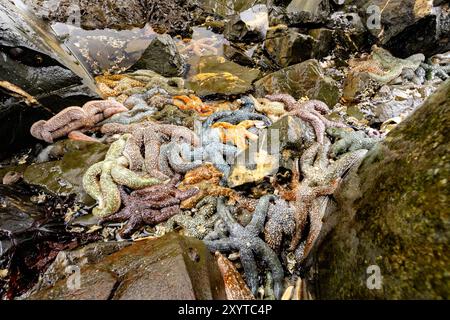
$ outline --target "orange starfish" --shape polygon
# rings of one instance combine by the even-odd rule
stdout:
[[[212,128],[220,128],[220,138],[224,144],[230,141],[240,149],[243,150],[247,148],[247,139],[252,140],[257,140],[258,136],[248,131],[249,128],[259,125],[262,121],[250,120],[246,120],[236,125],[225,122],[220,122],[213,124]]]
[[[183,95],[181,96],[177,96],[173,97],[173,104],[182,110],[195,110],[201,116],[207,116],[211,115],[214,111],[214,110],[215,109],[208,105],[205,105],[200,98],[194,95],[188,95],[190,96]]]

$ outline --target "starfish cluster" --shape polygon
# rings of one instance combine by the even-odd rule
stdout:
[[[30,130],[31,135],[38,139],[46,141],[48,143],[53,143],[54,140],[66,136],[75,131],[84,130],[88,130],[93,128],[102,121],[113,116],[113,115],[124,112],[129,110],[124,105],[114,100],[99,100],[87,102],[83,107],[75,107],[75,106],[66,108],[48,120],[40,120],[33,124]]]

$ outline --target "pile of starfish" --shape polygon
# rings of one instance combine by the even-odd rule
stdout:
[[[357,167],[366,154],[378,141],[362,132],[356,132],[341,123],[327,119],[330,109],[326,104],[318,100],[298,101],[288,94],[276,94],[257,99],[250,95],[244,96],[236,101],[237,109],[221,110],[193,95],[167,90],[169,83],[150,72],[139,71],[124,77],[113,76],[96,79],[117,91],[111,96],[127,95],[122,103],[113,99],[89,102],[82,107],[69,107],[48,120],[40,120],[31,127],[31,135],[48,143],[67,136],[72,139],[111,143],[104,160],[89,167],[83,177],[83,188],[97,202],[92,211],[102,225],[124,223],[118,234],[123,238],[138,236],[150,226],[162,225],[166,231],[181,231],[185,234],[203,240],[212,252],[238,254],[244,273],[249,295],[256,295],[260,287],[259,271],[265,269],[270,272],[275,297],[280,298],[283,293],[285,271],[280,259],[290,252],[294,255],[299,268],[319,243],[326,209],[341,181],[352,168]],[[311,126],[317,139],[307,150],[301,150],[299,158],[294,160],[290,185],[279,183],[275,175],[270,178],[274,192],[258,199],[247,196],[246,191],[231,188],[228,179],[237,156],[249,148],[250,143],[258,142],[260,130],[271,126],[274,121],[287,116],[294,117]],[[195,111],[201,124],[197,125],[195,131],[186,127],[154,121],[151,114],[167,105],[177,106],[181,111]],[[238,218],[243,212],[252,216],[246,225]],[[84,134],[91,131],[103,136],[101,140]],[[231,266],[225,262],[226,256],[219,255],[227,271]],[[141,83],[162,84],[166,86],[136,85]]]

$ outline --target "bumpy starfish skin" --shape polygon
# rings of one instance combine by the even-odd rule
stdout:
[[[255,107],[258,112],[266,114],[272,121],[276,121],[279,120],[282,116],[286,114],[286,110],[284,108],[284,104],[280,102],[274,101],[270,101],[270,100],[266,98],[262,98],[257,100]]]
[[[128,195],[123,189],[120,191],[125,207],[119,212],[103,218],[100,223],[111,222],[120,222],[127,221],[127,223],[120,232],[121,237],[128,237],[135,231],[144,225],[154,225],[165,221],[180,211],[179,206],[180,201],[193,195],[197,190],[193,189],[185,192],[170,189],[176,189],[172,182],[167,185],[162,185],[163,191],[159,191],[157,185],[146,191],[150,193],[148,197],[141,191],[139,194],[135,193]]]
[[[227,197],[240,206],[250,211],[254,211],[254,204],[250,201],[240,196],[235,190],[226,187],[218,186],[223,175],[216,167],[210,164],[206,164],[186,173],[185,177],[179,187],[180,189],[185,190],[196,186],[200,191],[197,195],[185,201],[181,205],[181,209],[190,209],[196,207],[201,200],[208,196],[212,196],[216,197],[221,196]]]
[[[143,170],[152,176],[163,180],[174,174],[171,165],[177,168],[175,171],[179,170],[183,171],[201,164],[201,162],[183,161],[179,154],[182,150],[184,156],[190,149],[188,144],[197,145],[200,143],[197,135],[191,130],[185,127],[159,123],[151,121],[147,121],[138,124],[124,125],[115,123],[103,125],[101,131],[104,134],[132,133],[132,137],[127,143],[124,152],[124,156],[128,159],[131,170]],[[172,154],[166,152],[168,147],[163,148],[163,154],[160,145],[169,140],[173,142],[170,148],[176,151],[176,143],[181,143],[179,152]],[[180,168],[185,164],[186,168]],[[143,149],[144,155],[141,154]],[[162,163],[163,169],[160,168]]]
[[[304,152],[300,160],[301,172],[305,178],[300,182],[300,173],[297,162],[293,174],[293,190],[289,192],[281,192],[285,199],[293,201],[292,206],[294,208],[295,230],[289,249],[295,251],[302,238],[304,230],[309,217],[310,224],[314,230],[320,230],[322,223],[320,214],[316,211],[317,207],[312,205],[317,198],[332,195],[338,186],[340,180],[350,168],[360,161],[366,154],[368,150],[360,150],[352,152],[346,154],[336,161],[330,164],[327,155],[331,146],[330,140],[326,139],[323,145],[316,143]],[[304,252],[308,252],[314,243],[318,234],[309,233],[306,242],[306,247]]]
[[[93,210],[94,216],[104,216],[115,212],[120,209],[121,202],[119,190],[117,184],[124,185],[133,189],[143,188],[161,182],[153,178],[148,178],[140,176],[134,172],[126,168],[128,164],[127,160],[122,155],[126,142],[130,137],[130,135],[124,135],[111,145],[103,161],[93,165],[88,169],[83,177],[83,187],[90,196],[97,201],[98,205]]]
[[[286,108],[288,112],[287,115],[296,116],[302,120],[307,122],[311,124],[316,134],[316,138],[319,143],[323,143],[323,141],[326,127],[345,127],[345,125],[343,124],[331,121],[324,117],[323,115],[329,112],[328,106],[324,103],[318,100],[313,100],[307,101],[303,103],[299,103],[291,96],[287,94],[278,94],[274,95],[270,95],[265,97],[271,101],[280,102],[284,103]]]
[[[163,89],[171,95],[177,95],[184,94],[186,90],[184,88],[184,79],[177,77],[167,78],[162,76],[155,72],[150,70],[139,70],[134,72],[127,75],[131,78],[138,81],[145,83],[145,88],[133,88],[125,91],[124,93],[130,95],[137,93],[142,93],[149,89],[156,87]]]
[[[190,153],[191,145],[184,143],[172,142],[161,146],[159,156],[159,168],[161,172],[167,176],[172,176],[177,173],[185,173],[202,165],[202,162],[199,160],[191,160]]]
[[[201,117],[206,116],[204,117],[211,115],[214,111],[214,110],[211,106],[207,105],[204,104],[200,98],[194,95],[188,95],[190,96],[183,95],[181,96],[177,96],[173,97],[173,104],[182,110],[195,110]]]
[[[238,250],[240,254],[240,259],[246,276],[247,282],[253,294],[256,294],[259,286],[257,266],[255,258],[261,259],[268,267],[271,270],[274,281],[274,291],[277,298],[281,297],[283,286],[282,284],[284,273],[282,266],[276,254],[259,236],[264,227],[264,223],[270,201],[275,199],[273,196],[264,196],[260,200],[250,223],[245,227],[239,224],[234,218],[226,206],[222,197],[218,202],[218,214],[223,221],[229,232],[229,237],[218,239],[209,239],[204,241],[211,252],[221,251],[219,252],[227,251]]]
[[[31,134],[38,139],[41,139],[49,143],[53,143],[53,140],[68,135],[70,132],[82,129],[90,129],[98,123],[106,118],[110,117],[117,113],[121,113],[127,111],[126,107],[114,100],[100,100],[87,102],[82,108],[78,107],[69,107],[63,110],[59,113],[48,120],[41,120],[32,125],[30,130]]]
[[[143,87],[145,84],[142,82],[132,79],[126,75],[106,75],[102,76],[98,76],[95,78],[97,86],[99,89],[103,97],[118,97],[122,95],[124,91],[130,88],[139,87]]]
[[[135,94],[129,97],[124,103],[124,104],[129,110],[113,116],[104,121],[100,123],[102,125],[108,123],[133,124],[134,123],[139,122],[153,115],[157,111],[157,107],[152,103],[152,99],[161,95],[165,95],[169,94],[166,91],[159,88],[153,88],[142,94]],[[171,100],[165,97],[163,97],[168,101]]]
[[[349,61],[353,73],[365,72],[373,79],[381,83],[387,83],[399,77],[405,69],[409,69],[416,70],[425,59],[424,54],[416,54],[404,59],[397,58],[381,47],[373,46],[371,55],[368,59],[361,61]]]
[[[370,150],[377,142],[381,141],[381,137],[369,137],[365,132],[361,131],[349,131],[344,129],[338,128],[330,128],[326,131],[330,136],[336,139],[335,143],[331,146],[330,156],[333,158],[345,153],[363,149]]]
[[[260,123],[259,121],[247,120],[242,122],[237,125],[233,125],[229,123],[223,122],[218,122],[213,125],[212,128],[220,128],[220,138],[223,143],[231,142],[235,145],[240,149],[243,150],[247,148],[246,140],[248,139],[254,141],[258,139],[257,135],[246,130]]]
[[[237,124],[246,120],[256,120],[263,121],[265,126],[269,126],[273,123],[269,118],[263,115],[253,112],[242,110],[231,111],[225,110],[227,111],[222,111],[216,112],[209,117],[203,124],[203,128],[206,129],[210,128],[214,123],[219,122],[225,122],[233,124]]]
[[[192,215],[188,212],[181,213],[174,216],[168,220],[165,226],[167,230],[173,230],[176,225],[180,226],[184,230],[183,234],[190,237],[194,237],[201,240],[210,232],[211,232],[218,218],[215,214],[217,206],[217,197],[209,196],[202,199],[196,206],[197,211]]]
[[[215,254],[218,266],[223,278],[225,286],[226,295],[228,300],[253,300],[255,299],[252,293],[248,287],[240,274],[237,270],[235,266],[228,259],[218,252]]]
[[[270,204],[268,212],[268,219],[266,223],[264,233],[266,242],[275,252],[279,252],[282,242],[284,236],[291,237],[294,233],[295,229],[294,212],[293,208],[289,204],[288,202],[282,199],[277,199],[274,204]]]

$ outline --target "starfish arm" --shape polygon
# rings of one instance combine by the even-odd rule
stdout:
[[[140,214],[134,214],[129,217],[129,218],[127,222],[124,227],[120,230],[120,234],[123,238],[127,238],[133,234],[133,232],[137,230],[142,227],[145,223]]]
[[[180,213],[180,210],[179,205],[174,205],[176,206],[172,206],[166,207],[160,210],[160,213],[154,217],[153,224],[158,224],[167,220],[175,215]]]
[[[246,281],[250,289],[254,295],[256,295],[259,287],[258,282],[258,273],[257,266],[252,250],[249,248],[245,248],[245,244],[241,244],[239,252],[240,256],[240,260],[244,270],[246,278]]]
[[[56,139],[67,136],[69,133],[75,130],[82,129],[84,126],[84,121],[85,120],[82,119],[78,120],[74,120],[71,122],[50,133],[52,138],[52,139]]]
[[[313,114],[307,111],[303,110],[299,109],[301,110],[296,110],[288,113],[288,115],[295,116],[311,124],[315,132],[317,141],[322,144],[323,143],[323,139],[326,127],[325,125],[320,118]]]
[[[111,170],[111,175],[115,182],[119,184],[124,185],[133,189],[139,189],[147,187],[153,185],[161,183],[161,181],[155,178],[148,178],[142,177],[130,170],[122,166],[118,165],[114,165]]]
[[[126,207],[120,211],[116,213],[111,214],[104,217],[100,220],[100,224],[110,222],[114,223],[119,222],[130,219],[133,215],[130,211],[129,208]]]
[[[100,177],[100,187],[102,191],[102,197],[104,201],[102,206],[98,206],[93,209],[93,215],[102,217],[109,214],[117,212],[120,208],[121,202],[120,192],[117,186],[114,182],[109,172],[104,167],[104,169]]]
[[[271,201],[276,201],[277,197],[273,195],[266,195],[259,200],[254,213],[250,222],[246,227],[247,231],[251,233],[255,238],[259,235],[263,229],[269,207]]]
[[[127,143],[124,149],[123,154],[127,159],[128,161],[130,170],[137,171],[142,171],[144,166],[144,158],[141,153],[141,147],[143,143],[142,136],[139,137],[135,135],[134,135],[128,139]]]
[[[316,157],[318,154],[320,150],[321,144],[318,142],[316,142],[304,152],[300,159],[300,167],[303,174],[307,176],[308,175],[307,173],[314,169],[314,164]]]
[[[206,119],[206,120],[203,124],[203,128],[206,129],[210,128],[212,125],[220,119],[227,116],[231,115],[234,112],[230,111],[220,111],[215,113]]]
[[[274,285],[274,292],[277,299],[280,299],[283,292],[283,285],[284,273],[282,265],[275,252],[265,243],[259,238],[256,247],[255,245],[255,250],[257,257],[261,259],[265,263],[269,269],[271,271]]]
[[[236,243],[234,243],[231,239],[227,238],[223,239],[215,240],[204,240],[204,242],[207,248],[212,252],[221,251],[219,252],[236,250],[237,248]]]
[[[324,180],[329,181],[335,180],[344,176],[346,172],[347,172],[354,166],[361,162],[364,158],[368,151],[364,149],[363,149],[347,153],[340,158],[329,166],[327,173]]]
[[[88,168],[83,177],[82,182],[83,187],[87,194],[99,203],[99,205],[102,205],[102,194],[100,186],[99,177],[102,171],[102,162],[95,164]]]
[[[325,196],[319,198],[315,200],[310,211],[310,230],[308,235],[306,241],[302,256],[304,260],[308,256],[316,241],[322,229],[323,221],[322,223],[323,215],[327,206],[329,199]],[[300,263],[303,261],[299,261]]]
[[[172,146],[168,152],[168,158],[171,168],[176,172],[181,173],[185,173],[198,167],[202,165],[201,161],[194,161],[192,162],[186,161],[182,158],[180,154],[181,152],[181,146],[177,144],[172,144]]]
[[[87,115],[83,109],[79,107],[68,107],[45,122],[44,129],[51,132],[56,130],[69,124],[75,121],[84,119]],[[77,122],[81,125],[82,125],[82,122]]]

